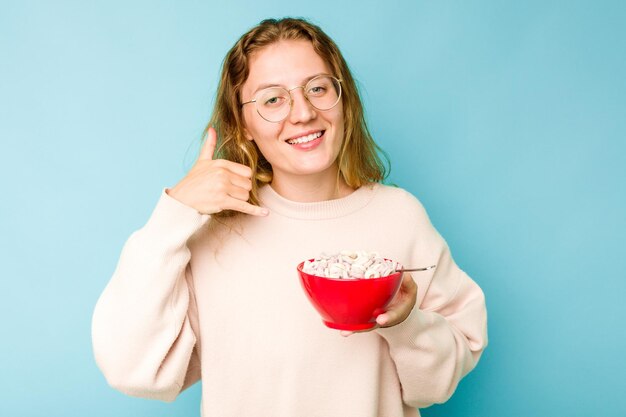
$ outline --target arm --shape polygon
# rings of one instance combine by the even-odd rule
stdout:
[[[215,213],[230,210],[261,216],[268,215],[268,210],[249,203],[252,171],[248,166],[221,159],[213,159],[217,138],[215,129],[209,128],[197,161],[184,178],[170,190],[164,191],[155,210],[146,225],[129,238],[123,250],[115,273],[98,301],[93,317],[92,336],[96,360],[110,385],[130,395],[167,400],[172,401],[181,390],[200,379],[197,332],[197,314],[189,263],[191,254],[186,241]]]
[[[462,377],[474,368],[487,344],[487,325],[485,301],[483,291],[453,261],[447,244],[430,224],[423,211],[423,220],[417,231],[419,238],[415,245],[419,253],[426,254],[438,265],[430,278],[426,275],[414,275],[418,285],[417,302],[408,317],[398,325],[375,330],[388,342],[391,357],[395,363],[402,389],[404,403],[414,407],[425,407],[435,403],[445,402],[453,393]],[[419,264],[416,256],[415,265]]]
[[[92,333],[94,353],[97,363],[111,386],[129,395],[172,401],[180,391],[199,379],[199,365],[196,352],[196,334],[197,314],[189,265],[190,255],[186,240],[210,218],[172,198],[164,191],[152,215],[144,227],[131,235],[123,248],[116,270],[97,303],[93,314]]]

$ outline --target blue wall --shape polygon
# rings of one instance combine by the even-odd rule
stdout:
[[[626,333],[625,328],[626,250],[626,145],[626,1],[517,2],[479,1],[405,1],[229,2],[172,1],[66,1],[2,1],[0,9],[0,171],[2,182],[0,202],[1,283],[0,416],[198,416],[200,387],[193,387],[171,404],[125,397],[107,386],[92,358],[89,323],[95,301],[112,273],[124,240],[146,221],[163,187],[177,183],[193,162],[200,134],[208,118],[221,59],[240,34],[266,16],[303,15],[320,24],[339,44],[360,83],[373,134],[390,155],[393,167],[390,180],[408,189],[423,201],[434,223],[448,241],[459,264],[483,287],[488,298],[490,345],[477,369],[464,380],[449,403],[425,409],[424,416],[626,416]]]

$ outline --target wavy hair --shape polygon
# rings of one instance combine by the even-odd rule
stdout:
[[[205,139],[210,125],[215,128],[218,136],[217,157],[245,165],[252,169],[253,177],[249,202],[258,206],[258,191],[261,186],[271,182],[273,176],[272,167],[259,150],[255,142],[247,139],[244,133],[244,125],[240,94],[243,85],[249,74],[249,61],[253,53],[267,46],[283,40],[305,40],[310,41],[315,51],[329,66],[334,76],[342,80],[342,97],[344,117],[344,139],[338,158],[339,174],[351,188],[355,189],[371,182],[380,182],[385,179],[388,173],[389,160],[380,147],[375,143],[368,130],[365,120],[363,106],[354,80],[348,66],[335,42],[317,26],[301,18],[265,19],[244,34],[229,51],[224,59],[212,116],[202,135]],[[233,215],[226,210],[221,216]]]

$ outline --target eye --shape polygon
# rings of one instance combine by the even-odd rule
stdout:
[[[260,95],[258,99],[258,103],[263,107],[268,108],[275,108],[280,107],[288,101],[288,93],[284,89],[278,88],[270,88],[263,91]]]
[[[309,94],[315,95],[319,95],[323,94],[326,90],[327,89],[323,86],[312,86],[309,90]]]
[[[264,97],[262,102],[264,107],[278,107],[285,103],[286,99],[285,97],[278,95],[269,95],[271,96]]]

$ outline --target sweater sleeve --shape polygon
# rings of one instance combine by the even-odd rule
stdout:
[[[197,314],[189,264],[191,255],[186,241],[210,218],[172,198],[164,190],[150,218],[144,227],[132,234],[124,245],[116,270],[97,302],[92,319],[92,341],[96,362],[110,385],[128,395],[171,401],[184,389],[199,380],[199,366],[196,350]]]
[[[416,246],[422,253],[427,252],[437,266],[430,278],[426,276],[412,275],[418,286],[418,293],[416,305],[408,317],[401,323],[395,326],[376,330],[388,343],[391,357],[395,364],[402,389],[403,401],[409,406],[421,408],[437,403],[445,402],[451,397],[461,379],[474,368],[487,344],[487,318],[484,294],[478,285],[456,265],[452,258],[447,244],[431,225],[424,212],[422,217],[426,219],[418,229],[419,237]]]

